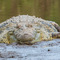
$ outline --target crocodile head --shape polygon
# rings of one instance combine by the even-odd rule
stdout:
[[[33,28],[29,28],[23,29],[25,28],[21,29],[18,29],[14,31],[14,34],[17,39],[18,42],[21,42],[26,43],[28,42],[31,43],[29,42],[35,39],[36,32]]]

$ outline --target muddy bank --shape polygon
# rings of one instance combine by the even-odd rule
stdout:
[[[14,43],[10,45],[4,44],[5,43],[0,43],[0,59],[3,60],[60,60],[60,39],[54,39],[56,40],[48,41],[44,41],[37,43],[33,45],[19,45],[15,43]]]

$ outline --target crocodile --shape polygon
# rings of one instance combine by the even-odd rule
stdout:
[[[60,38],[60,27],[56,22],[45,20],[44,19],[33,16],[25,15],[21,15],[17,16],[15,18],[15,16],[9,19],[8,19],[5,21],[1,23],[0,24],[0,43],[3,43],[10,44],[14,42],[16,42],[20,44],[33,44],[37,42],[44,41],[52,40],[58,38]]]

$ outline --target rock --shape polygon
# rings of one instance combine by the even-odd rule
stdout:
[[[50,49],[47,50],[50,51]]]

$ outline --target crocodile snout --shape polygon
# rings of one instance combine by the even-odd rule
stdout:
[[[14,33],[16,38],[17,38],[18,41],[25,42],[34,40],[35,36],[35,33],[34,29],[30,28],[22,30],[20,30],[15,31],[15,33]]]
[[[34,38],[33,34],[25,33],[26,34],[22,34],[19,39],[19,40],[24,41],[30,41],[34,39]]]

